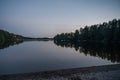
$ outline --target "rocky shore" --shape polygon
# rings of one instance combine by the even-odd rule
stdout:
[[[60,70],[50,71],[38,72],[32,73],[16,74],[0,75],[0,80],[120,80],[120,64],[117,64],[113,65],[108,65],[100,66],[96,66],[81,68],[76,68],[68,69]]]

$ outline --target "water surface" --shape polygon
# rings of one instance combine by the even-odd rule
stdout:
[[[104,59],[98,56],[86,55],[85,52],[79,50],[77,51],[73,48],[69,48],[58,46],[52,41],[46,41],[48,42],[42,41],[28,41],[20,44],[8,47],[9,48],[0,49],[0,74],[9,74],[22,73],[35,72],[44,71],[53,70],[64,69],[73,68],[84,67],[93,66],[102,65],[115,64],[119,62],[112,62],[109,58],[109,60],[105,58]]]

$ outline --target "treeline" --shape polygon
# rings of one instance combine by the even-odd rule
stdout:
[[[113,19],[112,21],[101,23],[103,24],[97,24],[89,26],[85,26],[84,28],[80,28],[80,30],[76,30],[73,34],[73,32],[69,33],[65,33],[57,34],[54,38],[55,41],[60,42],[72,42],[70,43],[79,42],[87,42],[85,41],[90,42],[95,42],[110,43],[116,43],[114,42],[120,43],[120,19],[116,20],[118,19]]]
[[[27,37],[23,37],[24,41],[46,41],[53,40],[53,38],[44,37],[42,38],[37,38]]]
[[[19,43],[23,41],[23,37],[22,36],[11,33],[8,32],[0,29],[0,48],[2,48],[6,47],[10,45],[13,45]]]

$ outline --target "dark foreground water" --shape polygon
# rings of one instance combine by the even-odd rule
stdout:
[[[98,55],[103,52],[101,52],[98,54],[94,54],[94,50],[93,52],[93,56],[90,51],[85,52],[83,48],[81,52],[81,48],[80,47],[77,51],[73,48],[57,46],[53,41],[46,41],[48,42],[40,41],[29,41],[16,45],[12,46],[2,49],[0,49],[0,74],[8,74],[21,73],[36,72],[43,71],[54,70],[61,69],[76,68],[80,67],[95,66],[100,65],[115,64],[119,62],[117,61],[112,61],[111,56],[110,54],[106,55]],[[115,56],[117,56],[116,54]]]

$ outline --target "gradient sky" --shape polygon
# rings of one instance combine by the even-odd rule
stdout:
[[[115,18],[118,19],[120,19],[120,0],[0,0],[0,29],[3,29],[13,33],[16,33],[24,36],[37,37],[52,37],[58,33],[65,32],[70,32],[85,26],[85,25],[89,25],[96,24],[111,20]]]

